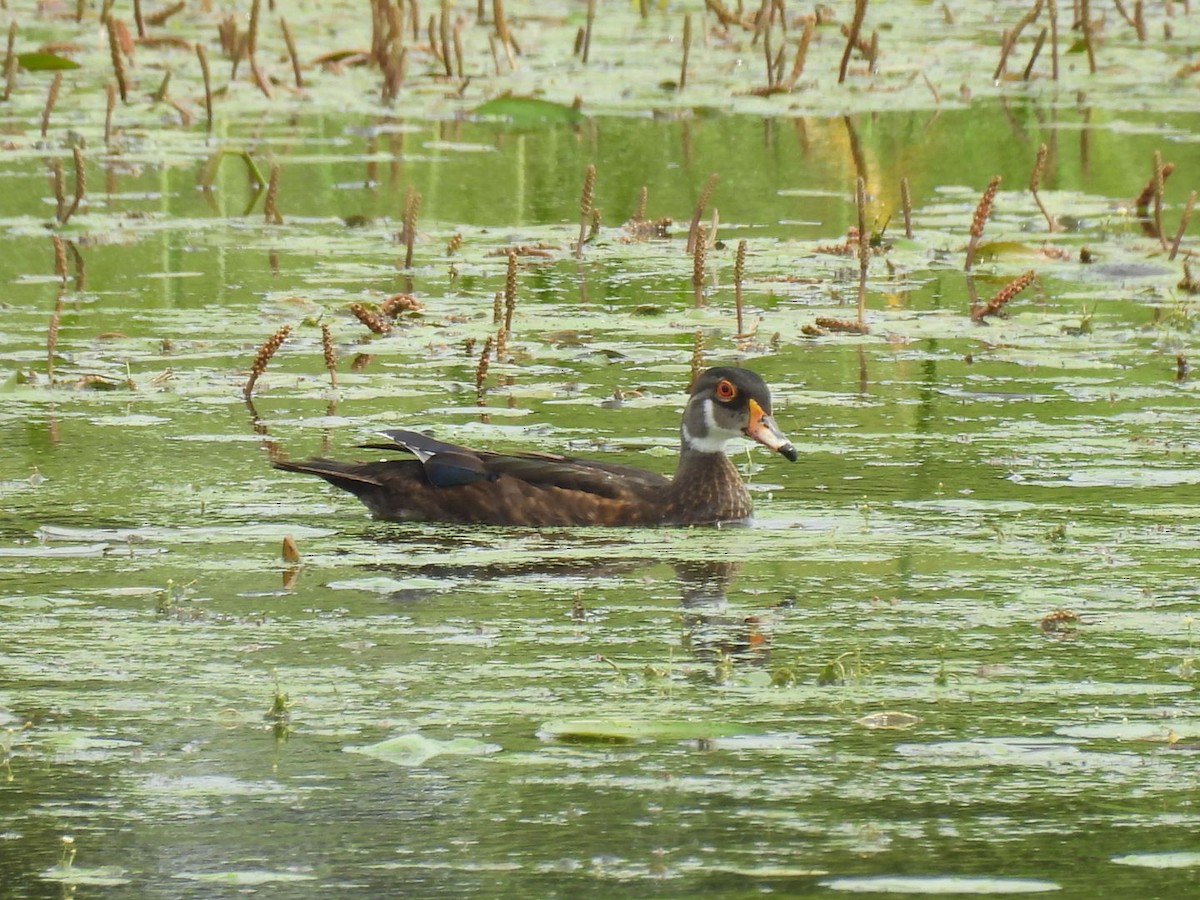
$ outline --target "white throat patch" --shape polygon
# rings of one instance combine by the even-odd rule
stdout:
[[[703,404],[703,411],[707,434],[703,436],[692,435],[689,430],[685,421],[681,429],[683,442],[691,449],[703,453],[724,453],[727,442],[735,435],[721,428],[716,422],[712,399],[704,399]]]

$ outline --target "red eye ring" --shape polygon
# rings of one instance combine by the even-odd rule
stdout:
[[[733,400],[737,393],[735,386],[729,380],[722,380],[717,383],[716,390],[716,395],[719,400]]]

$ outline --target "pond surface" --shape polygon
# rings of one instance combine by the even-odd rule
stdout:
[[[933,110],[908,102],[850,110],[594,115],[576,127],[321,107],[265,118],[235,105],[212,140],[192,130],[127,131],[118,154],[88,153],[86,203],[59,229],[47,173],[56,157],[72,179],[68,110],[47,143],[38,136],[37,93],[3,119],[0,304],[0,884],[8,896],[206,897],[242,895],[694,896],[1036,893],[1073,897],[1184,896],[1200,868],[1200,712],[1196,692],[1200,423],[1190,370],[1196,311],[1181,268],[1132,208],[1158,150],[1177,167],[1162,200],[1172,233],[1195,179],[1200,118],[1161,97],[1122,105],[1114,87],[1107,103],[1036,91]],[[269,467],[270,453],[348,457],[379,427],[419,428],[479,447],[565,452],[671,472],[693,359],[754,367],[773,387],[777,419],[801,453],[796,466],[757,448],[735,454],[756,501],[753,527],[717,529],[506,529],[374,522],[351,496]],[[860,269],[848,238],[857,175],[868,183],[867,224],[879,239],[868,263],[866,333],[809,334],[817,317],[854,319]],[[220,146],[280,165],[279,224],[267,224],[240,157],[224,157],[207,192],[196,184]],[[720,223],[697,289],[684,243],[692,206],[711,172]],[[513,329],[476,385],[511,247],[520,248]],[[374,336],[348,310],[408,291],[424,308]],[[972,275],[962,272],[972,214],[990,176],[1004,179]],[[580,184],[593,163],[601,226],[576,259]],[[257,383],[251,411],[241,395],[256,349],[283,324],[295,328]],[[969,309],[1030,268],[1037,278],[998,315],[973,321]],[[624,227],[645,185],[648,218],[672,217],[671,237],[640,241]],[[1065,228],[1051,233],[1025,187],[1040,143],[1049,150],[1040,196]],[[410,187],[423,195],[410,269],[398,236]],[[734,324],[734,248],[747,241],[744,335]],[[338,361],[336,387],[325,370],[319,324],[330,325]],[[899,184],[911,181],[913,238],[904,238]],[[64,240],[65,278],[57,275],[52,232]],[[296,539],[300,563],[280,558],[285,536]],[[94,142],[95,110],[73,123]]]

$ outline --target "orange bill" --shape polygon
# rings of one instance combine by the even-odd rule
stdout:
[[[779,453],[790,461],[795,462],[797,458],[797,452],[791,443],[775,424],[773,420],[754,399],[749,399],[750,423],[744,430],[747,437],[768,448]]]

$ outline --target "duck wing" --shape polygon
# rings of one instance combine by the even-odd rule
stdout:
[[[540,527],[582,525],[654,525],[666,522],[663,500],[670,482],[667,478],[632,467],[586,461],[544,453],[506,454],[476,450],[432,439],[415,432],[391,431],[382,433],[390,442],[367,444],[367,448],[407,452],[416,457],[363,463],[318,459],[302,461],[276,460],[271,463],[278,469],[315,475],[358,497],[378,518],[403,521],[427,521]]]
[[[669,486],[671,480],[659,474],[630,466],[579,459],[541,452],[503,453],[477,450],[437,440],[421,433],[404,430],[390,430],[379,433],[391,443],[370,443],[362,446],[373,449],[406,451],[416,456],[430,485],[441,488],[496,480],[504,476],[532,485],[584,493],[619,501],[643,500]]]

